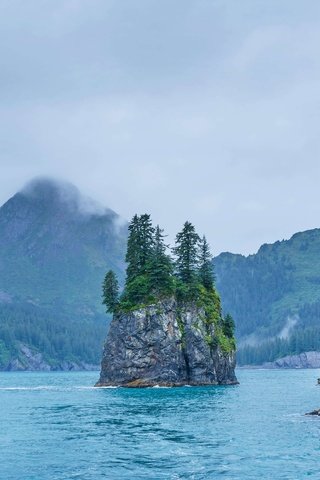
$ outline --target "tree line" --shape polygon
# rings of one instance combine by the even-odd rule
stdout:
[[[66,314],[62,314],[53,309],[40,308],[27,303],[2,304],[0,311],[0,370],[6,367],[12,358],[19,357],[19,344],[24,344],[42,353],[45,359],[53,365],[59,361],[81,361],[94,364],[99,364],[102,345],[105,334],[105,320],[103,314],[91,319],[81,318],[81,329],[79,325],[79,317],[73,318]]]
[[[271,362],[289,355],[297,355],[309,351],[320,351],[320,327],[311,327],[304,329],[298,329],[287,338],[277,338],[266,341],[256,346],[246,346],[241,348],[237,353],[237,363],[240,365],[261,365],[266,362]]]

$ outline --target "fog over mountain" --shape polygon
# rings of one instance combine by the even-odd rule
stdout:
[[[77,188],[70,184],[49,179],[35,179],[6,202],[0,209],[0,301],[1,305],[0,348],[0,369],[13,358],[20,358],[20,344],[35,348],[44,354],[49,362],[61,360],[73,360],[98,363],[102,340],[105,335],[108,320],[101,305],[101,286],[106,271],[111,267],[123,279],[127,229],[127,223],[114,212],[81,195]]]
[[[2,206],[0,210],[0,223],[1,269],[6,269],[6,273],[1,275],[2,290],[16,296],[20,294],[19,284],[25,295],[33,301],[44,297],[50,305],[58,295],[57,289],[61,292],[59,301],[78,304],[78,309],[83,302],[86,308],[92,303],[95,309],[100,292],[98,280],[86,290],[86,302],[82,301],[84,288],[96,275],[100,277],[100,284],[107,267],[113,268],[122,277],[127,227],[126,222],[114,212],[81,195],[78,189],[71,184],[50,179],[36,179],[29,183]],[[49,296],[45,285],[53,285],[54,277],[56,282]],[[28,279],[21,277],[21,267]],[[81,275],[82,270],[86,275]]]

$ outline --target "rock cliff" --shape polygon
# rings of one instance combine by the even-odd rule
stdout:
[[[155,305],[146,307],[130,313],[120,313],[115,315],[112,321],[105,345],[102,361],[100,378],[96,386],[112,386],[116,385],[129,387],[168,386],[234,384],[238,383],[234,372],[235,364],[235,351],[220,347],[213,324],[209,329],[204,320],[204,311],[194,306],[188,305],[183,308],[179,307],[175,300],[168,300]]]
[[[290,369],[309,368],[320,368],[320,352],[314,351],[306,352],[296,355],[286,356],[279,359],[273,362],[268,362],[262,365],[265,368],[286,368]]]

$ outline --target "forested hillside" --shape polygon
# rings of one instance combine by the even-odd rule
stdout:
[[[232,314],[235,318],[239,343],[238,359],[240,363],[260,363],[274,359],[280,356],[320,348],[319,331],[320,307],[320,229],[316,229],[296,234],[289,240],[261,246],[257,254],[246,257],[229,253],[223,253],[214,259],[217,279],[217,287],[221,295],[224,308]]]
[[[6,202],[0,209],[0,368],[4,369],[12,357],[19,354],[19,344],[25,344],[40,352],[53,364],[59,360],[83,361],[98,364],[108,321],[101,303],[101,287],[106,271],[111,270],[119,277],[120,291],[124,281],[125,266],[124,262],[127,239],[127,224],[113,211],[99,207],[81,195],[74,186],[47,180],[39,180],[33,182]],[[281,356],[320,348],[320,229],[295,234],[290,240],[262,246],[256,255],[247,256],[223,253],[214,259],[217,289],[221,297],[223,312],[232,314],[236,324],[239,363],[260,363],[273,360]]]
[[[109,268],[114,269],[123,281],[124,258],[127,236],[127,225],[111,210],[98,207],[91,201],[83,197],[73,185],[62,184],[49,180],[38,180],[33,182],[3,205],[0,210],[0,368],[4,368],[6,360],[17,350],[17,342],[21,342],[38,349],[53,361],[62,358],[98,363],[101,352],[101,343],[106,331],[107,321],[101,301],[101,287],[105,272]]]
[[[19,303],[17,304],[2,304],[0,318],[0,369],[8,367],[13,360],[18,359],[23,366],[24,360],[21,355],[21,345],[28,346],[35,352],[41,352],[45,361],[54,368],[58,363],[67,361],[94,364],[98,364],[97,354],[102,350],[102,339],[106,331],[106,319],[104,315],[97,316],[92,319],[83,317],[79,318],[53,309],[40,308],[28,303]]]

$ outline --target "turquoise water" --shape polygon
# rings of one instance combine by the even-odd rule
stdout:
[[[230,387],[201,387],[133,389],[91,389],[98,376],[98,372],[70,373],[0,373],[0,478],[4,480],[34,480],[165,479],[295,479],[320,479],[320,418],[304,417],[304,412],[320,407],[320,388],[315,385],[320,372],[315,370],[285,371],[242,371],[237,374],[242,385]]]

